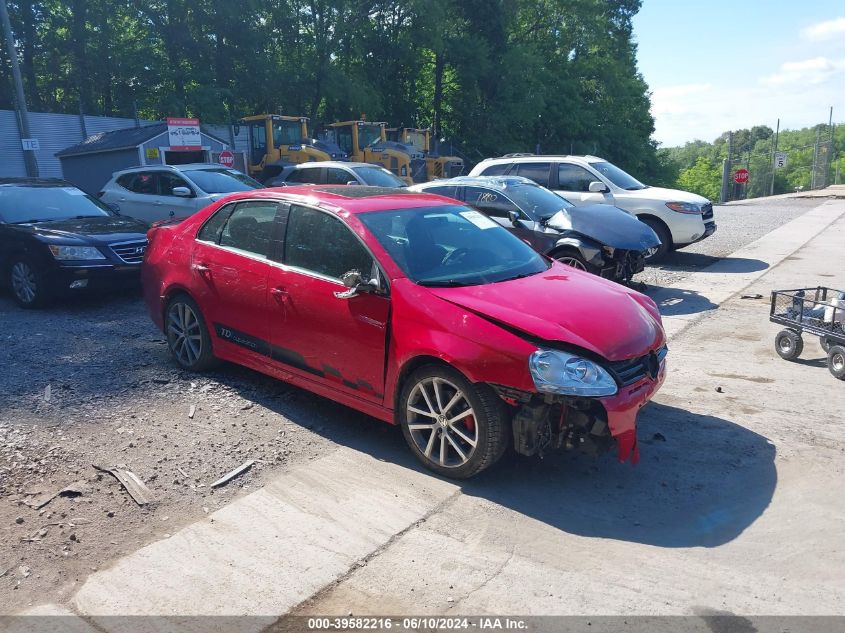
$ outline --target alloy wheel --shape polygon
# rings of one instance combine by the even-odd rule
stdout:
[[[199,320],[191,307],[184,303],[178,301],[169,308],[167,330],[171,349],[179,361],[184,365],[189,367],[197,362],[202,352],[202,332]]]
[[[556,259],[561,263],[579,270],[586,271],[585,265],[579,259],[572,257],[564,256]]]
[[[842,372],[845,368],[845,354],[837,353],[832,356],[831,361],[831,365],[834,370],[838,372]]]
[[[430,377],[422,380],[415,385],[409,395],[406,408],[408,429],[415,444],[424,457],[436,465],[449,468],[455,468],[463,465],[471,458],[477,447],[479,436],[475,413],[465,393],[450,381],[437,377]]]
[[[25,303],[33,303],[36,297],[37,289],[37,284],[35,274],[28,264],[24,262],[16,262],[12,268],[11,275],[11,283],[13,291],[18,299]]]

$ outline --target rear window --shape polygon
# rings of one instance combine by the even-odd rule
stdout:
[[[504,175],[508,171],[512,164],[506,163],[501,163],[492,165],[484,169],[480,174],[486,176],[491,176]]]
[[[80,217],[109,216],[114,214],[96,198],[73,186],[0,185],[0,221],[7,223],[23,223],[69,219]]]

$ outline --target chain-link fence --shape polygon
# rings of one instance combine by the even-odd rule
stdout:
[[[776,146],[774,137],[769,148],[761,150],[758,143],[756,150],[734,151],[723,165],[723,198],[728,201],[824,188],[835,183],[833,131],[828,125],[820,125],[816,130],[816,141],[812,144],[800,146],[790,145]]]

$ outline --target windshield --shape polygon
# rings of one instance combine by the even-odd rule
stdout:
[[[208,194],[246,191],[263,187],[259,182],[235,170],[224,168],[217,168],[213,169],[203,169],[191,170],[183,173],[201,189]]]
[[[573,208],[573,204],[549,190],[543,187],[531,185],[518,185],[513,187],[508,187],[505,192],[520,208],[534,219],[546,219],[550,218],[562,209]]]
[[[593,162],[589,164],[602,174],[615,185],[620,188],[627,190],[638,190],[646,188],[646,185],[640,182],[621,169],[610,163],[605,161],[601,162]]]
[[[385,187],[403,187],[407,184],[385,169],[377,167],[370,167],[368,166],[355,168],[355,172],[367,185]]]
[[[284,145],[295,145],[300,144],[302,139],[300,122],[296,121],[290,121],[282,120],[280,121],[273,121],[273,141],[275,148]]]
[[[479,212],[464,206],[442,206],[363,213],[358,216],[408,277],[421,285],[446,287],[487,284],[528,276],[547,270],[549,263],[526,244],[502,227]]]
[[[80,217],[109,216],[115,215],[99,200],[72,186],[0,185],[0,221],[8,223],[22,223],[69,219]]]
[[[381,126],[372,124],[368,125],[359,126],[358,130],[359,132],[359,146],[362,148],[381,141]]]

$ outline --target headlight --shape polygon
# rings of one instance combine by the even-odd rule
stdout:
[[[575,396],[605,396],[614,395],[617,391],[617,385],[607,370],[590,360],[562,351],[538,349],[529,358],[529,369],[537,389],[541,392]]]
[[[60,260],[100,260],[106,258],[97,248],[93,247],[53,245],[49,245],[50,250],[55,259]]]
[[[687,214],[702,214],[702,206],[696,203],[674,202],[669,202],[665,205],[670,209],[677,212]]]

